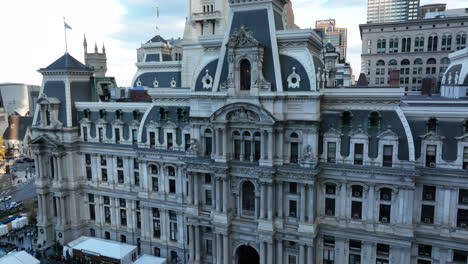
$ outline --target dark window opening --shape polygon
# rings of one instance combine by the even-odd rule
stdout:
[[[174,179],[170,179],[169,182],[169,192],[172,193],[176,193],[176,181]]]
[[[424,185],[423,188],[423,195],[422,199],[426,201],[435,201],[436,197],[436,187],[434,186],[428,186]]]
[[[468,203],[468,189],[460,189],[459,192],[459,204],[463,204],[467,205]]]
[[[326,184],[325,190],[326,188],[326,194],[329,195],[335,195],[336,193],[336,185],[334,184]]]
[[[382,204],[380,205],[379,216],[379,221],[383,223],[389,223],[390,221],[391,206],[389,205]]]
[[[438,123],[437,119],[433,118],[432,118],[428,120],[427,125],[427,131],[430,132],[437,132],[437,123]]]
[[[297,201],[293,200],[289,200],[289,217],[297,217]]]
[[[335,214],[335,199],[330,198],[326,198],[325,201],[325,214],[328,216],[334,216]]]
[[[297,194],[297,183],[294,182],[290,182],[289,185],[289,192],[293,194]]]
[[[187,151],[190,149],[191,143],[190,145],[191,141],[190,143],[191,139],[191,135],[189,134],[184,134],[184,138],[185,146],[184,148],[186,152]]]
[[[363,159],[364,155],[363,154],[364,148],[364,144],[355,144],[354,157],[354,164],[357,165],[363,165]]]
[[[212,147],[213,149],[212,142],[212,133],[210,129],[206,129],[205,132],[205,156],[206,156],[210,157],[212,153]]]
[[[362,219],[362,202],[356,201],[352,201],[351,216],[354,219]]]
[[[245,59],[240,62],[240,90],[250,90],[251,84],[251,65],[249,61],[250,60]]]
[[[437,167],[436,166],[436,160],[437,146],[435,145],[427,145],[426,150],[426,167],[433,168]]]
[[[380,200],[387,201],[391,201],[392,197],[392,190],[389,188],[384,188],[380,189]]]
[[[249,181],[247,181],[243,183],[242,188],[242,210],[248,212],[252,214],[255,210],[255,188],[253,184]]]
[[[173,134],[171,133],[167,133],[167,148],[168,150],[172,150],[173,148]]]
[[[352,188],[352,197],[358,198],[362,198],[363,196],[363,187],[359,185],[353,185]]]
[[[150,139],[150,148],[154,148],[155,146],[155,141],[156,143],[155,136],[155,132],[151,132],[149,133]]]
[[[391,145],[384,145],[383,148],[383,166],[386,167],[392,167],[393,159],[393,146]]]
[[[422,205],[421,212],[421,222],[427,224],[433,224],[434,222],[434,206],[430,205]]]
[[[457,225],[458,227],[466,229],[468,226],[468,210],[464,209],[458,209],[457,214]]]
[[[372,112],[369,117],[369,127],[372,128],[379,128],[380,122],[380,117],[379,113],[375,112]]]
[[[116,128],[114,131],[115,137],[115,142],[116,144],[120,144],[120,129]]]
[[[350,112],[346,111],[347,112],[343,112],[342,115],[341,122],[342,120],[342,127],[351,127],[351,122],[352,116]]]
[[[290,161],[292,163],[298,163],[299,155],[299,143],[295,142],[291,142],[290,146],[291,150]]]
[[[336,142],[328,142],[327,145],[327,162],[331,163],[335,163],[336,161]]]
[[[467,263],[468,259],[468,252],[466,251],[454,250],[453,253],[453,259],[454,263]]]

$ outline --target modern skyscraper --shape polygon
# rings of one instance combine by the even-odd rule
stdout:
[[[418,0],[368,0],[368,7],[367,22],[370,23],[398,22],[401,21],[417,19],[418,17],[419,3],[421,2]]]
[[[336,27],[336,23],[335,19],[327,19],[323,20],[316,20],[316,29],[322,29],[324,32],[323,43],[325,47],[327,43],[331,43],[336,49],[336,50],[340,55],[340,60],[345,61],[347,54],[347,28]]]

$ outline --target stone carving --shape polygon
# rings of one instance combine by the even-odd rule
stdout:
[[[153,83],[153,87],[156,88],[160,87],[159,86],[159,83],[157,79],[155,78]]]
[[[306,145],[303,152],[303,160],[306,161],[312,161],[313,159],[313,149],[311,145]]]
[[[458,83],[459,76],[459,72],[457,71],[456,70],[454,81],[454,85],[457,85]]]
[[[194,155],[198,155],[199,151],[199,145],[198,140],[197,140],[193,138],[190,141],[190,147],[188,151],[189,153]]]
[[[136,83],[137,86],[141,86],[142,84],[142,83],[139,78]]]
[[[171,83],[170,82],[171,88],[175,88],[177,84],[177,82],[176,82],[174,77],[173,76]]]
[[[206,73],[206,74],[202,79],[203,89],[212,89],[213,85],[213,77],[209,74],[209,70],[207,68]]]
[[[243,48],[257,47],[262,44],[253,37],[253,32],[247,29],[243,26],[239,29],[239,30],[234,32],[229,38],[229,40],[227,46],[231,48],[232,48],[238,47]]]
[[[448,80],[448,84],[451,84],[452,80],[452,75],[450,71],[449,73]]]
[[[293,67],[292,70],[293,72],[288,76],[287,80],[288,84],[288,88],[295,89],[300,88],[301,77],[296,72],[296,67]]]
[[[242,108],[242,109],[232,111],[232,112],[228,114],[228,120],[233,121],[241,121],[246,122],[244,121],[251,122],[259,122],[260,120],[259,116],[255,113],[252,111]]]
[[[446,75],[444,74],[442,78],[442,84],[446,84]]]

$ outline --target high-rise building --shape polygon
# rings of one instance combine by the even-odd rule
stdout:
[[[373,23],[396,22],[401,21],[417,19],[418,17],[419,6],[420,0],[368,0],[368,4],[367,23]]]
[[[347,54],[347,28],[337,27],[335,19],[327,19],[323,20],[317,20],[315,25],[316,29],[323,29],[323,46],[325,47],[327,43],[331,43],[335,47],[337,52],[340,54],[339,59],[345,62]]]

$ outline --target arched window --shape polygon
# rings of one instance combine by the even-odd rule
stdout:
[[[450,64],[450,59],[446,57],[442,58],[440,63],[443,64],[447,65]]]
[[[84,118],[85,118],[89,119],[91,114],[89,109],[85,109],[83,112]]]
[[[456,48],[457,50],[464,49],[466,46],[466,34],[457,34],[456,39]]]
[[[383,60],[379,60],[376,62],[376,66],[385,66],[385,62]]]
[[[150,171],[151,175],[158,175],[158,167],[156,165],[152,164],[151,166],[150,164]]]
[[[423,64],[423,60],[420,58],[418,58],[414,60],[414,65],[422,65]]]
[[[427,64],[432,64],[430,65],[435,64],[436,64],[436,59],[433,58],[429,58],[426,63]]]
[[[380,200],[383,201],[391,201],[392,197],[392,190],[389,188],[381,188],[380,191]]]
[[[290,136],[290,163],[298,163],[299,159],[299,137],[297,133],[292,133]]]
[[[140,111],[138,110],[134,110],[133,113],[133,119],[137,121],[139,121],[140,117]]]
[[[394,66],[398,64],[396,60],[394,59],[392,59],[390,60],[388,65],[390,66]]]
[[[102,109],[100,110],[99,111],[99,115],[100,119],[105,119],[106,115],[106,110]]]
[[[160,120],[167,120],[167,116],[168,112],[165,108],[159,108],[159,114]]]
[[[410,61],[408,59],[404,59],[401,61],[401,65],[410,65]]]
[[[378,128],[380,124],[380,114],[377,112],[371,112],[369,116],[369,127],[372,128]]]
[[[240,90],[250,90],[251,84],[251,65],[249,61],[250,60],[245,59],[240,62]]]
[[[441,50],[445,51],[446,50],[451,50],[452,38],[452,36],[450,35],[443,35],[442,37],[441,46]]]
[[[234,159],[236,160],[240,160],[241,154],[241,147],[242,139],[241,139],[239,131],[235,131],[233,132],[234,146]]]
[[[341,122],[342,120],[342,127],[351,127],[351,121],[352,117],[351,112],[347,111],[346,111],[342,113]]]
[[[255,212],[255,187],[252,182],[249,181],[245,181],[242,185],[242,208],[243,214],[253,216]]]
[[[210,129],[206,129],[205,132],[205,156],[210,157],[212,153],[213,139],[212,135],[212,131]]]
[[[398,38],[392,38],[391,40],[390,38],[389,45],[389,52],[392,53],[397,53],[398,51],[398,40],[399,42]]]
[[[427,123],[427,131],[430,132],[437,132],[437,123],[438,123],[437,119],[433,117],[434,118],[430,118]]]
[[[352,188],[352,197],[358,198],[362,198],[363,194],[363,187],[360,185],[353,185]]]
[[[438,36],[430,36],[428,39],[428,51],[437,51],[438,45]]]

